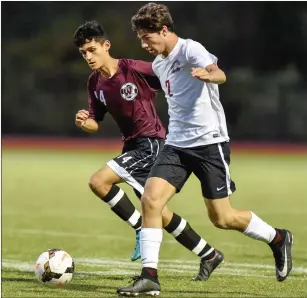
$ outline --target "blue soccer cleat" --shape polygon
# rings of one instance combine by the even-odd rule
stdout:
[[[131,261],[135,261],[141,258],[140,245],[140,230],[136,231],[136,241],[134,250],[131,256]]]

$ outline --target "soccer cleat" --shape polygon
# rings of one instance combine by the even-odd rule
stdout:
[[[136,231],[136,241],[134,250],[131,256],[131,261],[135,261],[139,259],[140,257],[141,259],[140,244],[140,230],[138,231]]]
[[[141,276],[135,276],[137,277],[133,277],[134,281],[132,285],[126,287],[118,288],[117,292],[119,296],[134,297],[141,295],[156,296],[160,295],[160,285],[158,279],[157,282],[145,278]]]
[[[191,280],[198,281],[204,281],[208,280],[212,272],[223,262],[224,258],[223,254],[220,251],[216,250],[215,251],[215,255],[212,259],[208,260],[201,259],[199,272],[197,276]]]
[[[281,282],[285,280],[288,276],[290,273],[292,269],[292,255],[291,251],[293,242],[293,236],[291,232],[287,230],[277,229],[275,230],[280,234],[276,237],[279,237],[279,241],[273,241],[276,243],[270,243],[269,245],[273,252],[273,255],[275,260],[276,276],[277,280]]]

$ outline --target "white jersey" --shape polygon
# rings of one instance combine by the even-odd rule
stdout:
[[[177,43],[169,55],[165,59],[161,55],[157,56],[153,63],[153,70],[158,77],[168,102],[169,125],[166,140],[166,144],[184,148],[185,147],[193,147],[228,141],[229,141],[225,116],[223,108],[219,99],[219,94],[218,85],[201,81],[191,76],[192,67],[199,67],[204,68],[211,64],[217,64],[217,58],[211,54],[199,43],[190,39],[183,39],[179,38]]]

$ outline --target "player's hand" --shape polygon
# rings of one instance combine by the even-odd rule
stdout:
[[[82,126],[88,118],[89,117],[89,113],[88,111],[83,109],[84,110],[79,110],[76,115],[75,122],[75,123],[78,127],[82,127]]]
[[[204,68],[192,68],[191,75],[196,78],[203,81],[208,83],[212,82],[213,76]]]

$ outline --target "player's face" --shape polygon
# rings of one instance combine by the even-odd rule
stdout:
[[[159,32],[149,32],[145,30],[139,30],[137,33],[138,37],[141,41],[141,44],[142,48],[149,52],[151,54],[156,56],[165,52],[166,44],[165,46],[166,39],[163,30]]]
[[[102,67],[104,64],[108,56],[108,51],[110,47],[110,41],[105,41],[102,45],[101,43],[94,40],[91,40],[83,45],[83,46],[79,48],[79,50],[83,57],[86,61],[92,70],[96,70]]]

